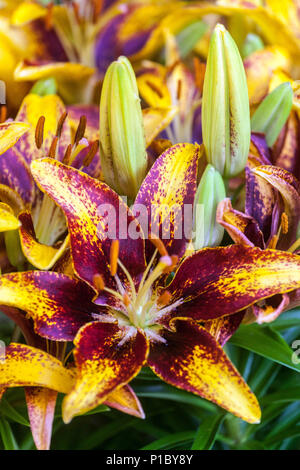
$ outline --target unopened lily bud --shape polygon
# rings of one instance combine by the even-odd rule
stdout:
[[[53,78],[46,78],[48,79],[44,79],[38,80],[32,88],[30,92],[30,93],[39,95],[40,96],[45,96],[55,94],[57,93],[57,84],[55,79]]]
[[[223,25],[217,24],[211,37],[204,83],[202,109],[202,126],[203,138],[207,159],[225,178],[233,177],[239,173],[245,168],[250,144],[250,118],[248,92],[245,72],[242,60],[235,42]]]
[[[219,203],[226,198],[226,192],[224,183],[221,174],[210,164],[208,164],[202,176],[196,193],[194,205],[194,212],[195,216],[194,221],[194,240],[193,245],[195,250],[198,250],[204,247],[211,246],[216,246],[221,243],[224,233],[224,228],[216,222],[216,217],[217,207]]]
[[[251,128],[253,132],[260,132],[265,134],[266,140],[269,147],[273,146],[288,118],[292,108],[293,100],[293,93],[291,85],[288,81],[280,85],[271,92],[261,103],[251,118]]]
[[[108,69],[105,76],[101,95],[100,108],[100,141],[101,163],[104,179],[116,192],[134,199],[146,174],[148,165],[142,112],[135,75],[131,65],[127,58],[121,56],[117,61],[113,62]]]

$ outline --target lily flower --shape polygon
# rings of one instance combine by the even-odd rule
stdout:
[[[82,139],[86,130],[90,137],[94,136],[92,129],[93,121],[85,127],[86,122],[90,122],[90,112],[86,107],[82,110],[85,114],[77,128],[77,133],[73,126],[75,120],[69,121],[66,108],[58,96],[54,95],[39,96],[31,92],[24,99],[15,121],[8,121],[1,125],[0,145],[2,152],[0,156],[0,186],[1,200],[12,207],[22,224],[19,230],[22,249],[26,258],[35,266],[40,269],[50,269],[65,249],[68,243],[68,237],[61,243],[62,238],[67,229],[65,219],[62,213],[48,197],[43,195],[37,187],[31,174],[30,165],[31,161],[48,155],[83,169],[95,177],[100,175],[100,164],[97,140]],[[14,257],[18,252],[18,237],[15,232],[5,234],[7,246],[11,246],[10,252]]]
[[[125,204],[107,185],[53,159],[36,160],[32,164],[32,171],[38,184],[63,210],[68,222],[71,246],[72,260],[77,278],[58,273],[38,271],[11,273],[2,276],[0,282],[0,302],[26,311],[34,322],[36,333],[55,341],[74,341],[75,347],[74,354],[77,372],[75,385],[63,401],[63,420],[68,422],[75,416],[93,408],[103,402],[112,391],[117,390],[136,376],[146,361],[155,373],[168,383],[201,396],[214,402],[247,421],[256,423],[260,418],[260,410],[256,399],[223,351],[220,344],[209,330],[213,331],[211,322],[236,313],[260,299],[297,288],[300,284],[299,258],[293,254],[236,245],[201,250],[177,263],[184,253],[190,236],[175,237],[175,233],[183,227],[185,218],[179,221],[171,216],[170,237],[163,242],[159,236],[163,231],[162,223],[166,217],[150,218],[152,203],[158,204],[163,211],[193,203],[196,187],[198,148],[190,144],[180,144],[169,149],[158,158],[142,184],[132,211]],[[114,239],[106,233],[109,226],[107,215],[114,210],[123,212],[122,224],[117,223]],[[140,226],[141,217],[133,215],[141,211],[143,206],[147,208],[148,232]],[[153,236],[155,220],[160,222],[158,236]],[[166,275],[175,270],[173,280],[166,284]]]

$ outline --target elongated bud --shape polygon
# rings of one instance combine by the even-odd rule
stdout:
[[[250,121],[248,92],[245,71],[238,49],[233,39],[223,26],[218,23],[211,37],[203,90],[202,117],[202,123],[203,141],[205,148],[208,162],[212,164],[225,178],[235,176],[245,168],[250,144]]]
[[[135,75],[131,65],[127,58],[121,56],[117,61],[113,62],[108,69],[105,76],[101,95],[100,108],[100,143],[101,163],[104,179],[116,192],[134,199],[147,171],[147,156],[142,113]]]
[[[196,193],[194,205],[194,212],[195,216],[194,221],[194,231],[195,235],[193,245],[195,250],[196,250],[209,246],[216,246],[221,243],[224,233],[224,228],[216,222],[216,214],[218,205],[226,196],[225,186],[221,175],[211,164],[208,164],[202,176]]]
[[[273,146],[288,118],[292,108],[293,98],[293,93],[292,88],[289,82],[285,82],[280,85],[271,92],[261,103],[251,118],[251,128],[253,132],[261,132],[265,134],[267,143],[269,147]]]

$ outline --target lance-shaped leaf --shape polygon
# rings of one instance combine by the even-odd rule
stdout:
[[[102,403],[107,398],[109,394],[123,385],[127,384],[140,370],[148,354],[148,346],[146,338],[140,331],[120,328],[117,324],[101,322],[93,322],[84,326],[79,332],[74,341],[76,346],[74,354],[76,364],[77,376],[75,387],[69,395],[63,399],[63,418],[66,423],[70,422],[75,415],[83,413]]]
[[[47,388],[35,387],[25,387],[25,393],[28,413],[32,435],[36,446],[38,450],[49,450],[50,446],[52,431],[52,426],[54,415],[57,395],[56,391]]]
[[[65,275],[52,272],[28,271],[29,272],[14,273],[2,275],[0,279],[0,303],[6,305],[16,307],[26,311],[33,318],[35,325],[35,331],[41,335],[54,340],[59,340],[72,341],[77,332],[80,327],[91,320],[91,314],[98,311],[98,307],[91,302],[95,292],[88,285],[78,280]]]
[[[266,181],[274,188],[278,190],[283,199],[285,212],[288,217],[288,222],[287,233],[282,234],[279,247],[283,249],[289,248],[290,245],[294,242],[296,237],[300,214],[300,184],[296,178],[289,172],[281,168],[268,165],[253,168],[252,172]]]
[[[265,248],[265,245],[262,233],[255,219],[232,208],[231,202],[229,198],[227,198],[219,203],[216,218],[217,222],[225,228],[235,243],[239,243],[248,246],[256,246],[261,248]]]
[[[194,393],[214,402],[248,422],[253,423],[259,422],[261,415],[259,405],[256,398],[229,360],[216,340],[202,327],[195,322],[179,319],[175,319],[171,324],[172,331],[164,330],[164,337],[167,342],[156,342],[151,347],[148,363],[157,375],[167,382],[178,387]]]
[[[192,213],[185,213],[185,209],[189,207],[192,208],[196,191],[197,164],[200,152],[200,148],[191,144],[177,144],[167,150],[157,159],[144,181],[140,189],[133,207],[135,213],[140,212],[145,206],[147,210],[146,219],[146,224],[149,230],[144,229],[145,234],[148,232],[155,235],[163,240],[170,254],[174,254],[181,256],[185,253],[186,243],[191,239],[192,221]]]
[[[66,217],[69,229],[72,254],[75,269],[78,275],[92,286],[95,275],[101,274],[108,285],[112,284],[112,279],[109,270],[111,241],[118,238],[120,242],[119,258],[132,274],[137,274],[143,271],[145,267],[144,248],[144,238],[133,239],[128,236],[129,224],[134,233],[139,233],[140,227],[127,207],[119,196],[104,183],[98,181],[72,168],[50,159],[44,159],[32,163],[32,173],[40,188],[48,194],[62,209]]]
[[[179,267],[172,281],[167,288],[172,296],[172,303],[177,299],[183,299],[182,303],[172,312],[171,316],[189,317],[199,320],[209,320],[237,312],[259,300],[277,294],[291,291],[300,285],[300,260],[298,256],[276,250],[264,250],[238,245],[226,246],[228,247],[207,248],[199,251],[184,260]]]
[[[51,355],[39,349],[27,345],[15,343],[11,343],[6,349],[5,361],[0,362],[0,388],[5,387],[33,386],[44,387],[66,394],[70,392],[74,384],[74,373],[70,370],[64,368],[61,362]]]
[[[15,217],[12,210],[8,205],[4,203],[0,203],[0,232],[18,229],[21,224],[19,220]]]
[[[30,127],[28,124],[21,122],[17,122],[7,122],[0,124],[0,155],[10,148],[13,147],[20,137],[28,131]]]
[[[19,230],[21,244],[22,250],[25,256],[30,262],[35,267],[42,270],[50,270],[67,248],[69,241],[69,237],[66,237],[62,244],[57,248],[40,243],[37,241],[31,216],[29,211],[25,211],[18,216],[22,224]]]

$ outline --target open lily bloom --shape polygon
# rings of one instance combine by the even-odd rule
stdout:
[[[217,220],[228,232],[232,239],[237,243],[247,246],[257,246],[263,249],[268,248],[285,250],[289,252],[295,252],[299,247],[299,243],[296,239],[300,212],[300,184],[293,174],[282,168],[272,165],[270,160],[271,156],[263,135],[253,133],[251,150],[246,171],[246,190],[245,213],[233,209],[229,198],[219,204]],[[297,291],[288,295],[278,296],[255,305],[251,309],[258,322],[270,322],[274,320],[285,310],[291,309],[298,305],[297,298]],[[282,159],[282,163],[289,161],[288,154],[286,160]]]
[[[58,96],[52,95],[41,97],[32,93],[25,96],[15,122],[9,121],[1,125],[2,132],[0,138],[2,153],[0,157],[0,167],[1,199],[12,207],[22,223],[20,230],[20,238],[24,254],[31,263],[40,269],[49,269],[63,252],[67,244],[68,240],[55,246],[59,242],[66,231],[65,219],[62,213],[48,197],[44,197],[35,184],[31,174],[30,165],[31,161],[49,155],[90,173],[94,178],[100,175],[100,164],[97,141],[93,139],[95,135],[92,111],[86,106],[82,110],[85,114],[85,119],[77,119],[69,120],[64,105]],[[90,141],[82,138],[85,130]],[[77,135],[74,123],[78,126]],[[82,126],[87,121],[87,127]],[[77,108],[78,113],[82,115]]]
[[[211,400],[247,421],[256,423],[261,418],[257,400],[222,350],[221,345],[234,329],[230,320],[236,313],[260,299],[292,290],[300,286],[299,258],[293,254],[236,245],[223,248],[204,249],[185,259],[177,266],[178,260],[184,255],[189,235],[174,238],[183,221],[171,217],[170,236],[164,242],[153,235],[156,219],[160,230],[165,217],[149,219],[149,237],[134,215],[145,207],[149,218],[152,201],[170,209],[190,204],[195,197],[198,148],[190,144],[181,144],[173,147],[160,156],[142,184],[132,211],[125,204],[108,186],[91,178],[87,175],[52,159],[38,160],[32,163],[32,171],[38,184],[63,210],[68,222],[74,268],[78,278],[57,273],[36,271],[6,274],[1,277],[0,302],[26,311],[33,320],[37,334],[55,341],[75,341],[74,355],[77,373],[74,386],[63,402],[63,417],[66,422],[105,401],[108,395],[130,381],[146,362],[158,376],[169,383]],[[109,225],[107,218],[108,211],[121,210],[123,217],[116,225],[114,236],[106,231]],[[169,271],[176,271],[173,280],[168,284],[166,279]],[[214,321],[220,322],[216,328]]]

